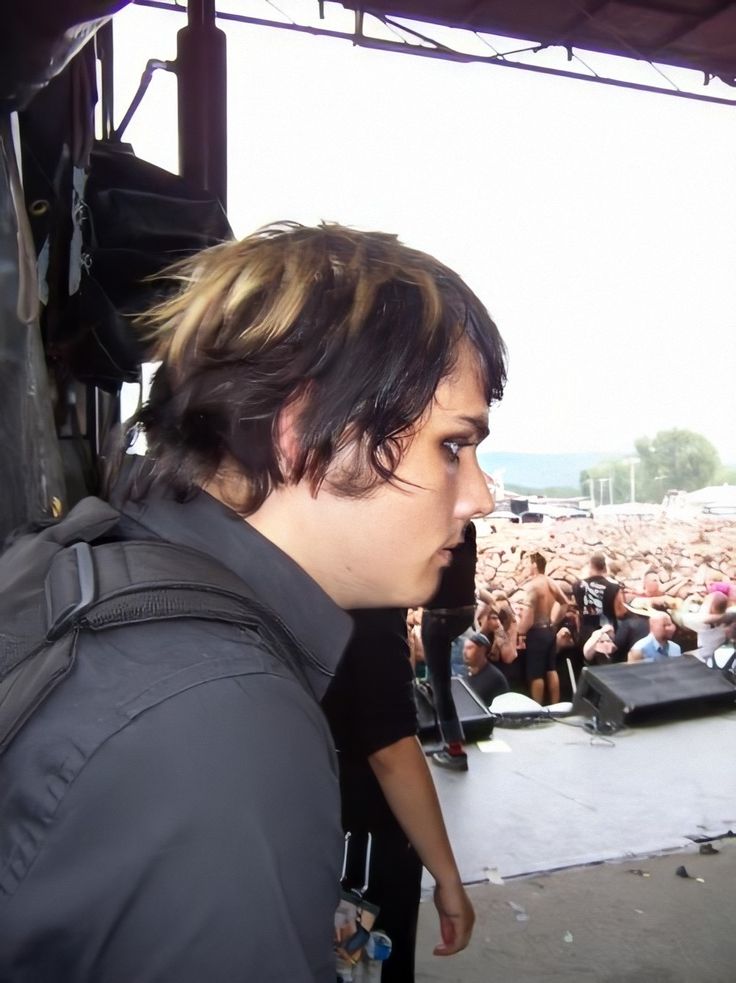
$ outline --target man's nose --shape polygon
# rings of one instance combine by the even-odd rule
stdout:
[[[495,486],[493,479],[484,474],[475,456],[469,465],[467,473],[464,478],[456,512],[458,516],[466,520],[482,517],[493,511],[495,504],[494,490]]]

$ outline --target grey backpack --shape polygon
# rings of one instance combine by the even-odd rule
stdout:
[[[115,537],[121,513],[98,498],[85,498],[63,520],[17,538],[0,557],[0,754],[4,752],[26,721],[73,669],[80,632],[99,631],[131,623],[191,618],[230,622],[253,629],[263,636],[272,650],[299,671],[289,654],[297,647],[294,638],[275,613],[251,596],[241,578],[209,556],[191,548],[156,540],[126,540]]]

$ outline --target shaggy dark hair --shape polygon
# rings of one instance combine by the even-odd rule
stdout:
[[[234,505],[243,515],[256,511],[276,486],[306,479],[316,491],[336,454],[348,446],[358,449],[354,462],[341,472],[336,492],[352,496],[366,495],[380,482],[392,479],[401,457],[400,437],[409,434],[427,409],[440,381],[452,373],[462,342],[472,346],[488,404],[501,398],[506,378],[506,350],[498,330],[482,304],[458,276],[433,258],[403,245],[393,235],[355,231],[332,223],[313,228],[286,222],[265,228],[242,240],[212,247],[168,272],[181,282],[181,291],[139,320],[154,342],[154,358],[160,361],[149,400],[132,422],[145,431],[151,460],[147,482],[162,482],[180,498],[187,498],[227,466],[246,477],[244,499]],[[291,404],[297,410],[298,452],[285,473],[277,442],[280,413]]]

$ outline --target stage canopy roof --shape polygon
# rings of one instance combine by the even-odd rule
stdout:
[[[717,78],[730,85],[736,85],[736,2],[720,0],[452,0],[371,0],[367,4],[342,0],[345,7],[383,18],[398,17],[507,37],[528,39],[544,46],[555,46],[599,52],[700,71],[708,78]]]

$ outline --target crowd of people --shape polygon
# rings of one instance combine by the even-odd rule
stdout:
[[[689,652],[711,667],[719,667],[716,651],[732,644],[736,617],[736,524],[718,523],[704,516],[698,520],[666,523],[632,519],[614,524],[592,520],[560,521],[542,530],[526,526],[497,526],[479,536],[476,584],[477,607],[473,624],[461,638],[466,663],[455,667],[487,705],[507,689],[524,693],[543,705],[572,699],[575,682],[584,666],[615,662],[656,661]],[[413,638],[413,657],[422,672],[420,638]],[[421,613],[410,614],[410,633]]]
[[[736,579],[736,523],[704,514],[698,518],[634,517],[557,520],[550,525],[514,524],[487,521],[478,523],[478,583],[483,586],[491,584],[511,596],[524,580],[523,557],[537,549],[548,557],[547,573],[555,579],[572,585],[586,576],[591,556],[600,552],[607,560],[607,575],[623,586],[625,599],[646,593],[645,578],[657,583],[657,591],[685,608],[704,595],[706,584],[719,582],[727,584]]]
[[[620,555],[622,540],[637,533],[631,524],[611,530],[613,545],[609,555],[597,547],[582,566],[575,566],[576,554],[563,546],[576,538],[574,533],[563,531],[556,554],[548,547],[556,542],[553,532],[543,553],[539,548],[540,536],[524,543],[519,534],[513,542],[499,543],[495,533],[478,542],[477,604],[474,623],[461,637],[465,663],[455,668],[488,706],[496,695],[510,690],[525,694],[543,705],[572,699],[575,682],[584,666],[617,662],[656,661],[689,652],[710,667],[724,667],[716,652],[732,645],[736,618],[736,553],[726,544],[705,554],[694,550],[694,563],[684,548],[680,551],[678,564],[657,565],[660,554],[639,547],[631,553],[649,564],[635,581],[630,575],[637,565],[629,560],[624,578]],[[577,535],[600,546],[592,519]],[[414,638],[413,657],[422,674],[420,641]],[[721,540],[728,539],[730,530],[720,528]],[[414,611],[410,617],[410,626],[420,615]],[[700,525],[695,538],[704,532]]]

